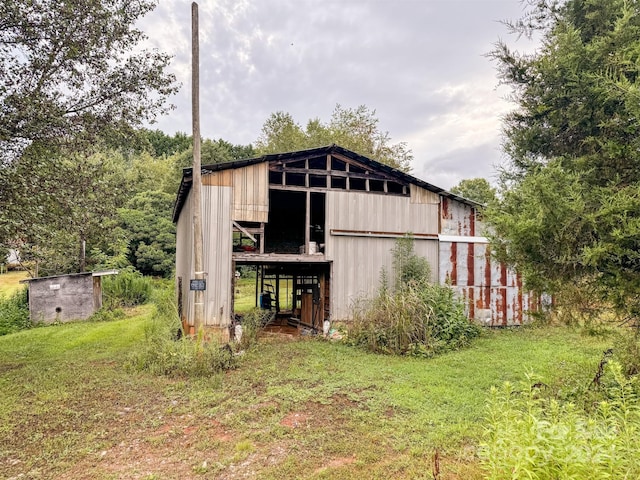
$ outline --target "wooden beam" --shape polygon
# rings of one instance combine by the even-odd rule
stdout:
[[[234,227],[235,227],[247,236],[255,243],[257,243],[257,241],[255,237],[244,228],[235,221],[232,221]]]

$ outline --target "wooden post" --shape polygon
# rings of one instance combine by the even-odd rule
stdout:
[[[198,4],[193,1],[192,6],[192,110],[193,164],[192,182],[193,206],[194,250],[194,279],[199,280],[204,279],[203,250],[202,215],[201,178],[200,126],[199,103],[199,43],[198,20]],[[202,330],[204,322],[204,290],[194,290],[194,324],[196,335]]]

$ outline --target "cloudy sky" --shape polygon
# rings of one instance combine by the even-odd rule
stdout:
[[[236,144],[251,144],[259,137],[262,125],[272,112],[287,111],[301,126],[314,117],[327,122],[337,103],[351,109],[363,104],[376,111],[381,130],[389,132],[392,142],[406,142],[414,155],[412,174],[439,187],[450,188],[464,178],[484,177],[491,181],[495,179],[495,168],[502,160],[500,149],[500,117],[513,106],[504,99],[509,92],[508,87],[498,87],[495,67],[485,55],[499,38],[504,38],[520,49],[532,48],[525,41],[510,37],[501,20],[520,18],[523,10],[519,0],[200,0],[201,130],[205,138],[220,138]],[[191,133],[191,70],[190,61],[191,3],[183,0],[161,0],[158,8],[144,19],[140,26],[149,36],[149,45],[175,55],[172,68],[182,85],[181,93],[172,100],[177,108],[154,127],[171,134],[178,131]]]

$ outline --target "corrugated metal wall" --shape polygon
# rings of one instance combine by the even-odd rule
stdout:
[[[538,297],[524,290],[520,276],[491,258],[490,249],[486,239],[477,236],[482,229],[481,224],[477,224],[474,210],[469,205],[443,198],[441,213],[442,234],[440,242],[439,279],[441,284],[449,284],[466,302],[468,316],[490,326],[520,325],[527,321],[529,311],[536,311],[538,307]]]
[[[431,198],[433,203],[422,203],[410,201],[412,197],[330,190],[327,193],[326,230],[333,229],[353,230],[383,232],[409,232],[417,234],[438,234],[438,196],[427,191],[423,198]]]
[[[205,297],[205,326],[225,327],[231,324],[231,316],[232,246],[232,230],[231,209],[233,194],[233,187],[220,186],[222,187],[203,187],[203,253],[207,284],[207,293]]]
[[[238,221],[267,222],[269,209],[268,170],[268,164],[266,162],[233,170],[233,207],[232,216],[233,220]]]
[[[331,289],[331,315],[333,320],[344,320],[350,317],[353,302],[364,297],[373,294],[380,285],[381,271],[384,267],[391,274],[393,261],[391,252],[395,244],[396,238],[382,236],[384,232],[427,234],[438,235],[438,196],[427,191],[417,192],[421,196],[417,198],[408,197],[351,192],[328,191],[326,199],[326,258],[332,262]],[[436,236],[430,239],[416,237],[414,245],[417,254],[427,258],[432,268],[432,277],[435,282],[438,277],[438,242]],[[355,232],[376,232],[368,236],[348,235],[350,234],[330,235],[331,230],[337,230]]]
[[[205,294],[205,326],[223,327],[230,325],[232,262],[232,238],[231,205],[233,190],[231,186],[202,186],[203,226],[203,256],[207,287]],[[185,203],[177,223],[176,250],[176,280],[182,277],[182,295],[183,321],[189,319],[192,325],[193,313],[193,294],[189,289],[189,281],[192,277],[193,267],[192,191]]]

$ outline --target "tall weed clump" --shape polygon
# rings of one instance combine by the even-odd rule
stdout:
[[[173,290],[169,288],[160,288],[155,290],[152,301],[154,305],[154,311],[145,331],[145,339],[139,346],[130,359],[129,367],[135,370],[149,372],[153,374],[175,377],[202,377],[211,375],[234,367],[236,362],[232,350],[227,346],[221,346],[215,342],[205,342],[202,336],[194,339],[183,335]]]
[[[32,327],[29,314],[28,293],[28,288],[24,287],[7,297],[0,297],[0,335],[4,335]]]
[[[110,308],[127,307],[131,307],[143,304],[147,302],[151,299],[153,288],[152,280],[149,278],[132,269],[123,269],[117,275],[107,276],[103,277],[102,282],[103,300],[105,305]]]
[[[394,285],[390,286],[387,274],[383,271],[381,275],[381,286],[373,299],[363,299],[356,303],[352,311],[353,321],[348,332],[348,342],[373,352],[380,353],[429,357],[450,350],[465,346],[480,333],[479,327],[469,321],[464,312],[464,304],[454,296],[454,292],[448,287],[430,283],[430,270],[427,260],[415,254],[412,237],[405,237],[397,240],[393,251]]]
[[[640,406],[635,379],[626,379],[618,362],[609,362],[608,372],[612,379],[604,400],[597,403],[590,412],[578,408],[572,403],[561,403],[552,398],[545,398],[537,389],[523,383],[519,391],[510,383],[505,383],[502,388],[493,388],[487,404],[486,427],[484,441],[479,450],[482,465],[489,479],[522,478],[535,479],[570,478],[579,480],[600,478],[617,479],[640,478]]]

